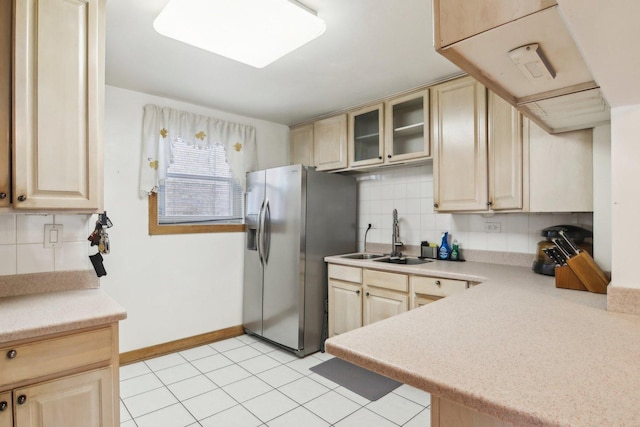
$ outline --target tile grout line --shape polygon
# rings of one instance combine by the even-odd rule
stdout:
[[[141,395],[164,387],[197,422],[188,426],[202,425],[200,421],[207,419],[237,406],[241,407],[261,422],[265,426],[274,420],[302,407],[302,408],[329,425],[333,426],[359,411],[364,409],[395,425],[400,425],[368,407],[375,401],[368,401],[365,405],[355,401],[337,391],[339,384],[331,382],[337,386],[331,388],[310,376],[315,373],[307,367],[304,372],[289,365],[301,359],[295,359],[284,362],[274,358],[272,354],[281,349],[273,348],[265,352],[253,346],[260,341],[250,343],[239,339],[242,345],[224,351],[220,351],[210,345],[206,345],[216,353],[188,360],[181,352],[171,353],[179,356],[185,362],[155,370],[145,361],[141,361],[144,365],[163,386],[127,397],[128,398]],[[208,416],[199,421],[169,387],[174,384],[201,376],[205,377],[209,382],[231,399],[236,404]],[[336,422],[332,423],[305,406],[316,399],[326,395],[332,391],[349,401],[357,405],[357,409],[346,415]],[[276,391],[296,404],[295,407],[282,413],[267,421],[263,420],[245,406],[245,403],[272,391]],[[304,378],[309,379],[327,390],[304,403],[299,403],[279,389],[285,386],[291,384]],[[225,387],[250,378],[254,378],[268,385],[270,390],[252,397],[244,402],[241,402],[225,390]],[[281,367],[287,367],[302,376],[275,387],[258,376],[261,374]],[[249,376],[221,386],[206,375],[212,372],[225,369],[234,366],[249,373]],[[157,373],[166,370],[180,366],[188,364],[200,374],[183,378],[170,384],[164,382]],[[204,372],[192,363],[216,355],[221,355],[231,363],[227,365],[210,371]],[[240,363],[263,356],[266,356],[278,365],[261,371],[253,372],[243,367]],[[224,353],[243,348],[250,348],[261,353],[237,362],[224,354]],[[422,404],[395,392],[395,390],[391,392],[404,401],[410,402],[421,408],[418,413],[404,423],[408,423],[426,410],[430,410],[430,405],[425,406]],[[119,399],[131,416],[131,421],[137,426],[136,417],[133,417],[123,398]],[[310,355],[316,363],[312,366],[322,363],[327,359]],[[138,418],[167,408],[176,404],[172,404],[141,415]],[[128,378],[124,381],[140,377],[147,374],[145,373]],[[189,399],[194,398],[210,391],[189,397]]]

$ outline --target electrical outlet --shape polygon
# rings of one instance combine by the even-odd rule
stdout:
[[[486,222],[484,225],[484,231],[488,233],[500,233],[501,231],[501,223],[499,222]]]

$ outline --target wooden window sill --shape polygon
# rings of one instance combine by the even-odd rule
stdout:
[[[209,225],[199,224],[187,225],[183,224],[177,225],[159,225],[157,217],[157,194],[151,193],[148,197],[148,204],[149,208],[148,213],[148,235],[155,235],[187,234],[204,233],[239,232],[245,232],[245,224],[219,224]]]

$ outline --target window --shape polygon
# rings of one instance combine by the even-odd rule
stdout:
[[[150,203],[150,234],[177,234],[228,231],[243,231],[243,189],[234,179],[226,159],[225,147],[219,144],[201,147],[196,147],[179,137],[173,137],[171,149],[173,161],[168,165],[165,178],[159,186],[155,203]],[[154,229],[151,228],[151,215],[155,216]]]
[[[168,166],[165,181],[159,186],[158,197],[158,224],[210,223],[242,223],[243,192],[239,184],[234,180],[226,160],[225,148],[219,144],[202,147],[195,147],[176,136],[172,142],[173,162]]]
[[[149,234],[171,234],[236,231],[243,231],[243,192],[246,173],[256,168],[255,145],[255,128],[214,118],[147,104],[144,109],[143,128],[143,148],[141,160],[140,195],[149,199]]]

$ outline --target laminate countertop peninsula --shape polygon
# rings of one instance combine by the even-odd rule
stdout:
[[[333,337],[326,341],[326,350],[337,357],[426,391],[439,398],[517,426],[640,426],[640,316],[606,311],[606,295],[556,288],[554,278],[535,274],[528,268],[482,263],[437,261],[419,265],[384,264],[369,260],[353,260],[334,256],[325,258],[325,262],[395,272],[464,280],[481,283],[465,291],[376,323]]]

